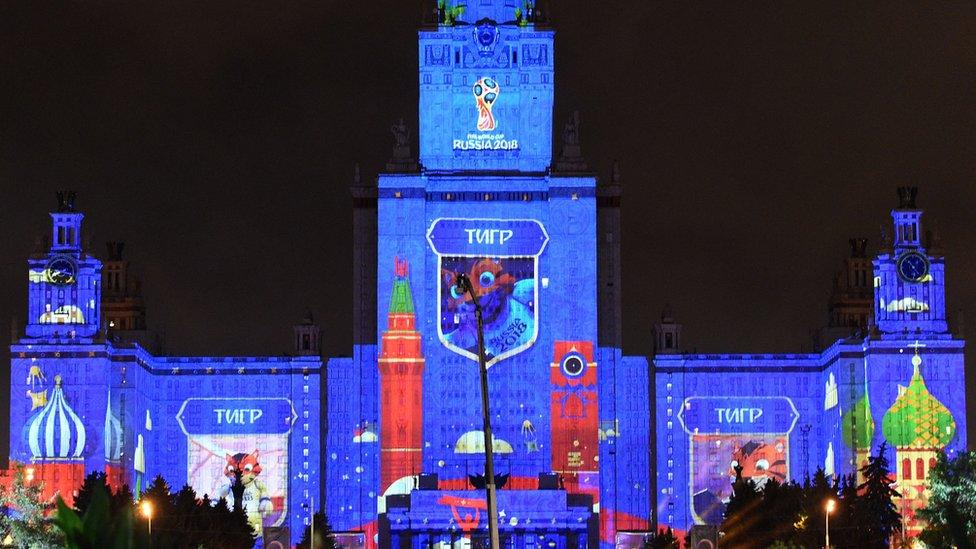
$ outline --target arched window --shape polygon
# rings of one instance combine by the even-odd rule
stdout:
[[[903,479],[909,480],[912,479],[911,462],[908,458],[904,458],[902,462],[902,471]]]
[[[921,457],[916,460],[916,478],[919,480],[924,480],[925,476],[924,461]]]
[[[937,461],[935,457],[929,459],[929,474],[931,474],[931,469],[935,468]]]

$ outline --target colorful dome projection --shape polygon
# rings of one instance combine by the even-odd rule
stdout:
[[[883,421],[883,432],[888,442],[899,448],[942,448],[953,439],[956,429],[956,424],[949,410],[928,391],[920,371],[922,360],[917,353],[912,358],[914,371],[910,384],[899,396],[885,415]]]
[[[55,387],[51,399],[28,423],[28,441],[32,457],[36,459],[51,459],[80,458],[84,449],[86,440],[86,431],[82,421],[68,404],[62,388],[62,379],[59,374],[55,379]]]
[[[465,432],[457,441],[455,445],[455,453],[462,454],[483,454],[485,450],[485,436],[483,431],[477,430]],[[513,448],[509,442],[493,436],[493,442],[492,447],[495,454],[509,454],[513,452]]]

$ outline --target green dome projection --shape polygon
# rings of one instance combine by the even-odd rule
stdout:
[[[842,420],[842,437],[845,444],[855,450],[868,449],[871,445],[875,430],[875,424],[871,412],[867,390],[855,404],[853,408],[844,413]]]
[[[928,391],[920,371],[921,358],[917,353],[912,358],[914,372],[909,385],[886,413],[883,420],[883,433],[888,442],[899,448],[942,448],[951,441],[955,434],[956,424],[949,410]]]

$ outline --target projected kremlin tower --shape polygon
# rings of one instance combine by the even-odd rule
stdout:
[[[415,411],[423,409],[423,384],[424,362],[421,346],[421,335],[416,328],[416,317],[408,277],[408,263],[395,257],[394,285],[387,320],[387,330],[382,333],[380,355],[378,359],[381,391],[382,425],[389,426],[381,433],[381,486],[385,490],[398,480],[418,475],[421,471],[422,424]]]

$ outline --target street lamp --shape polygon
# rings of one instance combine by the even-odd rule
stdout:
[[[456,275],[456,286],[461,294],[468,293],[474,305],[477,323],[479,368],[483,414],[483,426],[485,457],[486,496],[488,511],[488,524],[490,549],[499,549],[498,511],[497,506],[493,451],[493,438],[490,421],[487,371],[482,310],[479,299],[474,293],[471,281],[464,273]]]
[[[836,501],[831,498],[826,501],[825,508],[825,549],[830,549],[829,528],[829,518],[830,514],[834,511],[836,505]]]
[[[153,511],[153,506],[149,500],[143,499],[140,505],[140,511],[143,516],[148,520],[148,533],[151,538],[151,527]]]

